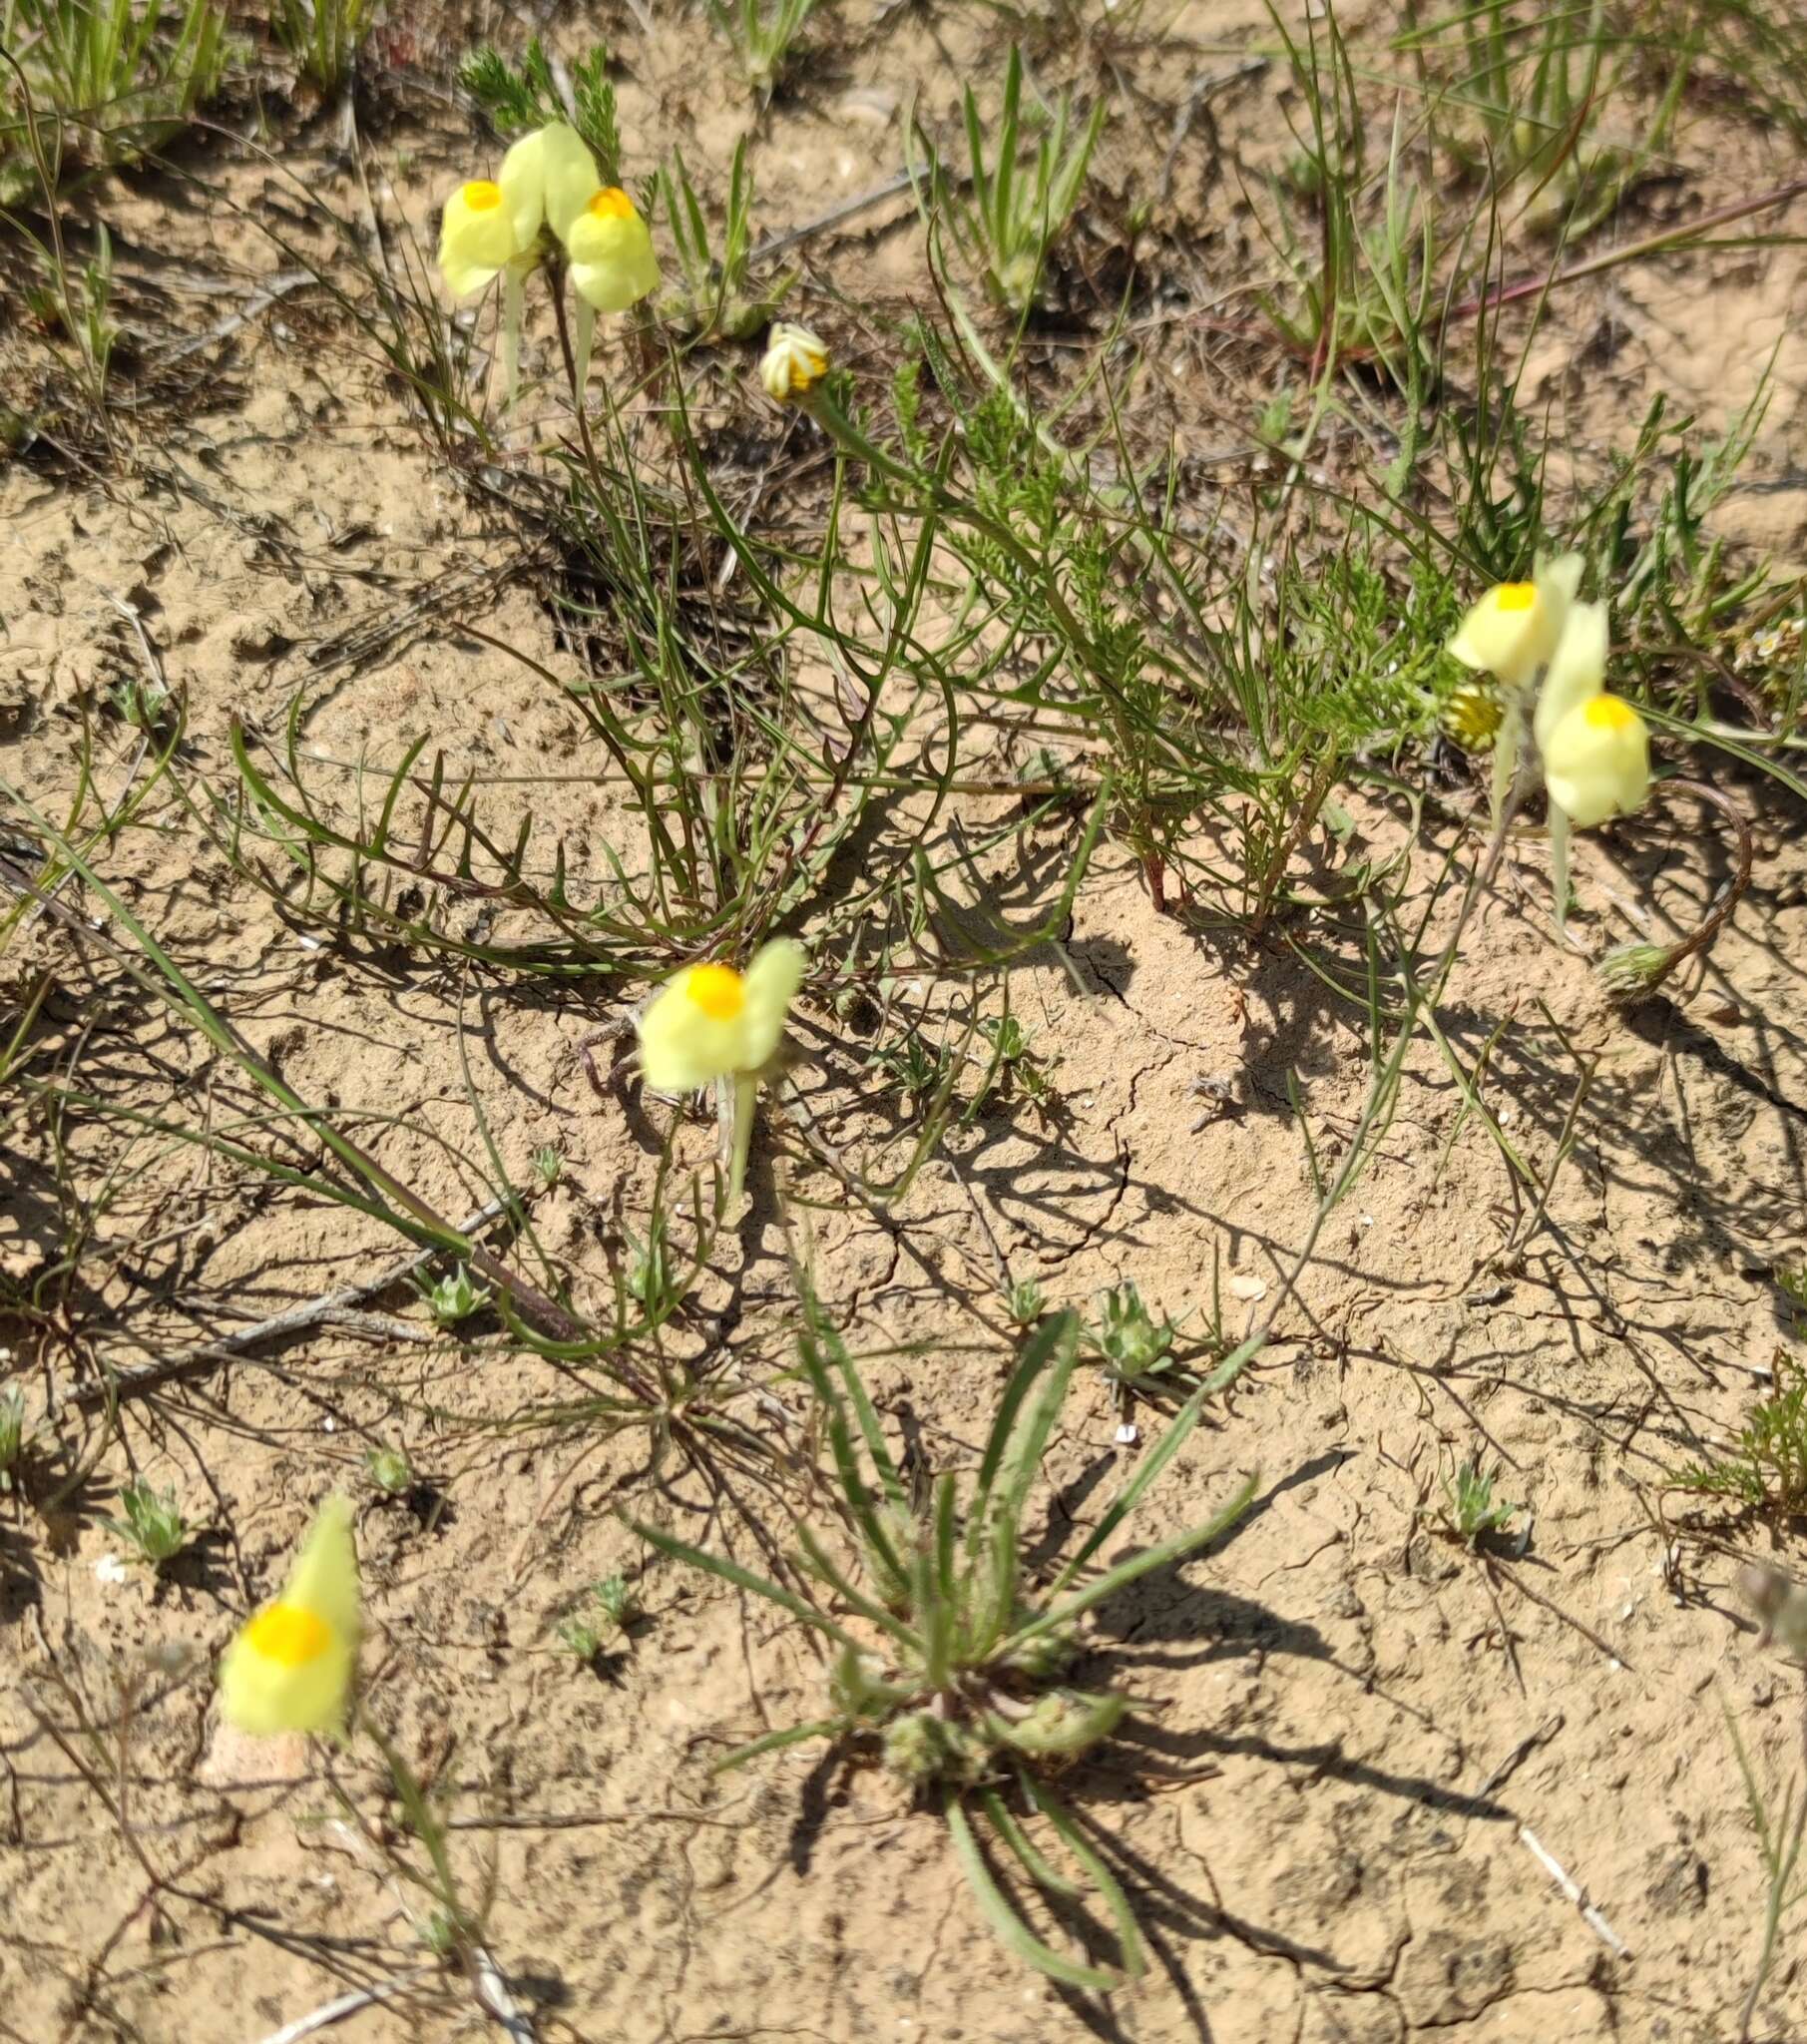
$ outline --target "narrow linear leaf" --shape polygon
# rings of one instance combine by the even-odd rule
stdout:
[[[734,1750],[726,1756],[712,1764],[708,1772],[712,1775],[734,1770],[765,1754],[783,1749],[811,1739],[833,1737],[842,1730],[839,1720],[827,1719],[775,1731]]]
[[[781,1586],[756,1575],[724,1557],[715,1556],[636,1520],[625,1521],[633,1532],[669,1557],[711,1574],[737,1588],[763,1598],[842,1645],[858,1648],[858,1642],[831,1618]]]
[[[1133,1557],[1106,1573],[1062,1605],[1050,1609],[1012,1635],[999,1650],[1001,1658],[1011,1655],[1032,1639],[1070,1622],[1146,1574],[1204,1546],[1232,1527],[1252,1499],[1259,1481],[1259,1471],[1252,1472],[1228,1504],[1203,1525]]]
[[[1050,1977],[1073,1986],[1107,1991],[1123,1985],[1122,1975],[1071,1960],[1039,1940],[999,1886],[984,1858],[966,1811],[959,1798],[951,1795],[944,1806],[960,1866],[989,1925],[1008,1951]]]

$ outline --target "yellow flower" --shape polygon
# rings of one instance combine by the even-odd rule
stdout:
[[[1528,689],[1540,667],[1551,661],[1559,643],[1581,578],[1582,562],[1578,554],[1539,564],[1533,581],[1500,585],[1488,590],[1469,611],[1448,649],[1464,666],[1493,673],[1510,688]]]
[[[562,241],[568,241],[573,227],[600,188],[601,180],[594,158],[574,129],[565,123],[551,123],[515,144],[504,159],[500,180],[517,212],[517,230],[527,239],[537,232],[542,219]]]
[[[562,233],[570,254],[573,284],[590,306],[599,311],[620,313],[641,300],[658,286],[660,273],[649,229],[625,191],[612,187],[598,190],[593,186],[585,202]]]
[[[497,179],[466,182],[445,202],[438,260],[449,290],[459,298],[484,287],[500,273],[504,279],[501,342],[506,404],[512,405],[517,387],[525,278],[540,261],[542,230],[548,223],[562,239],[600,184],[594,159],[572,127],[554,122],[517,142],[506,154]]]
[[[680,1093],[696,1090],[720,1078],[756,1075],[770,1060],[778,1047],[788,1007],[801,983],[807,961],[799,944],[780,938],[762,946],[744,974],[715,961],[686,967],[670,980],[640,1016],[638,1027],[642,1067],[647,1083],[658,1092]]]
[[[1539,691],[1534,720],[1534,733],[1540,750],[1546,748],[1555,729],[1573,709],[1599,694],[1604,689],[1608,644],[1608,612],[1603,602],[1572,606]]]
[[[358,1573],[351,1533],[352,1505],[343,1495],[324,1500],[294,1562],[281,1596],[259,1609],[233,1638],[221,1663],[220,1680],[224,1715],[236,1728],[252,1734],[340,1732],[344,1728],[352,1683],[360,1622]]]
[[[449,288],[459,297],[484,286],[500,271],[512,267],[524,273],[537,260],[541,228],[548,223],[562,239],[601,183],[593,159],[573,128],[556,122],[520,140],[507,152],[497,179],[467,182],[447,200],[443,214],[439,260]]]
[[[830,361],[826,345],[810,330],[789,322],[777,322],[770,328],[765,352],[760,363],[760,377],[769,395],[779,403],[799,398],[826,375]]]
[[[440,268],[453,295],[461,297],[485,286],[520,254],[512,216],[499,183],[479,179],[464,184],[444,203],[439,255]]]
[[[1579,827],[1589,828],[1614,814],[1631,812],[1643,802],[1650,780],[1647,727],[1636,710],[1620,698],[1598,692],[1570,709],[1555,726],[1544,749],[1546,781],[1552,803]]]

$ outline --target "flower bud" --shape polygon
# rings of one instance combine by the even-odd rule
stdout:
[[[779,403],[797,400],[828,373],[829,357],[825,344],[811,331],[790,322],[776,322],[769,331],[767,347],[760,364],[760,377],[768,394]]]

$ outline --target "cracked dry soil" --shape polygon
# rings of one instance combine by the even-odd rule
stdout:
[[[1152,1969],[1108,2006],[1071,1997],[1002,1957],[964,1892],[941,1830],[885,1780],[795,1750],[711,1783],[709,1759],[818,1705],[825,1670],[796,1634],[716,1584],[650,1570],[647,1627],[596,1676],[575,1673],[554,1632],[593,1579],[644,1560],[613,1512],[626,1499],[756,1567],[778,1501],[751,1476],[728,1501],[633,1436],[497,1431],[512,1413],[583,1388],[486,1332],[449,1357],[399,1291],[371,1304],[391,1325],[331,1325],[132,1399],[91,1476],[102,1505],[132,1469],[178,1486],[207,1534],[160,1584],[96,1572],[116,1544],[81,1496],[47,1522],[5,1519],[0,1706],[0,2036],[245,2044],[369,1982],[385,1994],[344,2019],[359,2044],[478,2035],[488,2019],[426,1965],[410,1903],[304,1752],[235,1742],[220,1728],[206,1672],[238,1618],[274,1582],[314,1496],[355,1476],[367,1442],[402,1435],[432,1495],[360,1509],[371,1692],[493,1892],[490,1945],[539,2038],[1261,2044],[1727,2043],[1754,1959],[1762,1889],[1723,1709],[1771,1782],[1800,1750],[1801,1675],[1757,1646],[1730,1590],[1743,1534],[1681,1538],[1661,1517],[1672,1470],[1736,1431],[1787,1333],[1767,1272],[1803,1237],[1807,858],[1796,812],[1752,782],[1758,874],[1704,974],[1626,1019],[1549,931],[1546,848],[1528,833],[1476,920],[1439,1021],[1549,1197],[1525,1189],[1429,1042],[1417,1046],[1383,1143],[1258,1364],[1176,1461],[1134,1530],[1151,1542],[1208,1513],[1252,1464],[1263,1487],[1233,1539],[1099,1610],[1087,1662],[1139,1700],[1127,1739],[1069,1785],[1145,1918]],[[938,1464],[971,1453],[1002,1361],[1001,1274],[1078,1304],[1128,1276],[1156,1309],[1239,1327],[1278,1283],[1316,1204],[1291,1084],[1320,1158],[1346,1143],[1369,1086],[1366,1027],[1287,947],[1154,917],[1127,860],[1105,850],[1063,936],[1014,971],[1011,998],[1054,1074],[1058,1117],[1006,1093],[956,1130],[892,1215],[862,1205],[778,1115],[758,1145],[751,1210],[701,1278],[674,1339],[752,1377],[782,1361],[793,1253],[805,1256],[883,1410]],[[5,772],[44,798],[68,790],[78,718],[136,659],[108,593],[131,597],[190,704],[191,776],[226,774],[229,717],[272,731],[306,682],[305,744],[347,762],[428,728],[451,759],[498,776],[579,758],[577,721],[516,665],[443,620],[501,537],[426,455],[343,329],[295,307],[239,336],[215,394],[160,442],[155,476],[108,486],[3,470]],[[516,1184],[544,1143],[566,1159],[533,1219],[550,1250],[597,1284],[646,1214],[668,1111],[579,1047],[620,1006],[609,988],[521,994],[301,928],[203,849],[168,803],[126,841],[111,877],[249,1039],[311,1100],[396,1115],[383,1158],[451,1211],[480,1197],[439,1138],[474,1149],[461,1056]],[[75,1301],[124,1369],[371,1274],[396,1245],[323,1204],[97,1120],[63,1132],[78,1177],[124,1172]],[[45,924],[8,965],[57,977],[41,1023],[66,1068],[111,1105],[225,1112],[228,1076],[95,951]],[[1805,331],[1798,260],[1779,247],[1632,320],[1617,406],[1699,370],[1704,305],[1738,343],[1714,370],[1754,376],[1778,317]],[[1581,945],[1602,948],[1626,899],[1683,924],[1718,881],[1706,825],[1682,810],[1588,839],[1579,858]],[[837,1151],[902,1156],[908,1119],[854,1031],[805,1006],[795,1079],[810,1131]],[[853,129],[809,100],[775,105],[753,152],[762,180],[857,192],[891,167],[896,128]],[[1160,1420],[1126,1447],[1104,1382],[1084,1379],[1050,1459],[1049,1524],[1094,1512]],[[14,1117],[0,1248],[14,1281],[35,1282],[60,1254],[49,1134]],[[1499,1465],[1530,1544],[1483,1557],[1441,1538],[1439,1472],[1469,1454]],[[817,243],[817,274],[901,302],[922,277],[903,209]],[[846,56],[857,87],[913,66],[945,114],[981,28],[910,22]],[[115,244],[253,270],[261,259],[144,182],[122,199]],[[1021,927],[1046,908],[1062,845],[1022,829],[978,859],[985,910]],[[384,201],[422,225],[466,144],[457,120],[416,107]],[[1171,222],[1227,262],[1243,245],[1234,192],[1188,138]],[[573,783],[542,798],[575,868],[635,841],[617,790]],[[1612,291],[1635,309],[1655,288],[1638,272],[1555,307],[1540,371],[1557,388]],[[568,657],[523,573],[485,597],[484,627],[556,670]],[[691,168],[719,183],[741,112],[711,86],[687,102]],[[631,68],[623,119],[632,137],[681,97],[678,39]],[[1807,1969],[1786,1950],[1754,2035],[1807,2040]],[[1792,474],[1801,362],[1789,353],[1757,458]],[[1220,118],[1253,151],[1274,128],[1279,84],[1258,80]],[[1552,1881],[1525,1830],[1571,1873],[1623,1947],[1615,1951]],[[356,1753],[330,1765],[358,1809],[380,1809],[382,1786]],[[1737,536],[1799,547],[1772,495]],[[1247,33],[1259,9],[1188,8],[1194,31]],[[320,193],[356,190],[331,153],[295,154]],[[795,1444],[803,1401],[780,1385],[764,1418]],[[108,725],[98,771],[117,786],[134,742]],[[1224,424],[1190,385],[1178,421],[1205,440]],[[958,813],[976,843],[1010,811],[974,797]],[[226,163],[220,182],[251,206],[266,174]],[[1397,822],[1354,806],[1367,844],[1395,849]],[[1419,860],[1429,884],[1452,826],[1432,819]],[[1102,175],[1165,141],[1109,142]],[[172,1656],[121,1701],[144,1648]],[[117,1818],[125,1722],[131,1843]],[[1179,103],[1183,71],[1141,80]]]

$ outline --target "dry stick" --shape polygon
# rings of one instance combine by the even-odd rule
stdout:
[[[1626,1656],[1553,1601],[1531,1587],[1496,1557],[1488,1555],[1485,1559],[1488,1574],[1500,1576],[1529,1600],[1545,1609],[1569,1626],[1604,1655],[1613,1666],[1636,1673]]]
[[[1630,245],[1582,261],[1552,276],[1528,279],[1484,293],[1451,308],[1446,320],[1451,322],[1530,297],[1660,252],[1697,234],[1784,205],[1807,192],[1807,178],[1800,178],[1752,200],[1737,202]]]
[[[1560,287],[1684,244],[1697,234],[1784,205],[1807,193],[1807,180],[1800,178],[1754,199],[1738,202],[1557,272],[1502,285],[1450,307],[1439,321],[1439,329],[1509,304],[1541,296]],[[1371,359],[1377,351],[1372,344],[1356,344],[1339,349],[1343,362]],[[1248,326],[1234,326],[1230,331],[1247,332]]]
[[[1630,1950],[1601,1912],[1590,1900],[1585,1891],[1548,1850],[1528,1826],[1520,1825],[1518,1837],[1542,1864],[1565,1895],[1577,1906],[1585,1922],[1616,1957],[1629,1959]]]
[[[404,1990],[418,1974],[431,1969],[423,1969],[347,1993],[284,2025],[260,2040],[260,2044],[294,2044]]]
[[[295,290],[316,279],[310,270],[283,271],[259,283],[247,297],[239,309],[203,332],[162,347],[154,347],[147,352],[162,366],[172,365],[217,342],[227,338],[267,308]]]
[[[1506,1782],[1533,1753],[1550,1743],[1565,1727],[1566,1717],[1559,1710],[1543,1721],[1532,1733],[1528,1735],[1493,1769],[1469,1797],[1467,1807],[1472,1811]]]
[[[398,1262],[368,1280],[339,1288],[267,1317],[234,1333],[182,1350],[157,1362],[117,1372],[101,1380],[76,1387],[66,1401],[83,1410],[138,1395],[188,1373],[233,1357],[243,1350],[338,1317],[360,1301],[378,1295],[429,1263],[442,1252],[432,1247]],[[513,1195],[490,1201],[459,1223],[457,1232],[468,1235],[506,1210]]]
[[[302,1100],[250,1046],[236,1026],[211,1005],[119,898],[108,893],[84,855],[65,840],[60,845],[63,857],[91,884],[100,889],[162,975],[162,984],[131,954],[46,893],[31,875],[0,855],[0,881],[35,900],[79,937],[106,952],[143,990],[166,1003],[249,1073],[264,1090],[317,1136],[324,1146],[427,1234],[437,1237],[436,1248],[459,1255],[512,1298],[521,1313],[557,1341],[579,1342],[586,1331],[565,1309],[489,1251],[452,1230],[432,1206]],[[29,800],[0,783],[41,830],[44,822]]]
[[[517,2044],[535,2044],[535,2034],[531,2023],[514,2001],[504,1978],[487,1949],[478,1946],[472,1953],[475,1992],[479,2002]]]
[[[912,174],[906,170],[880,186],[842,202],[805,224],[770,237],[752,250],[747,256],[748,267],[755,266],[817,235],[912,189],[914,182]]]

